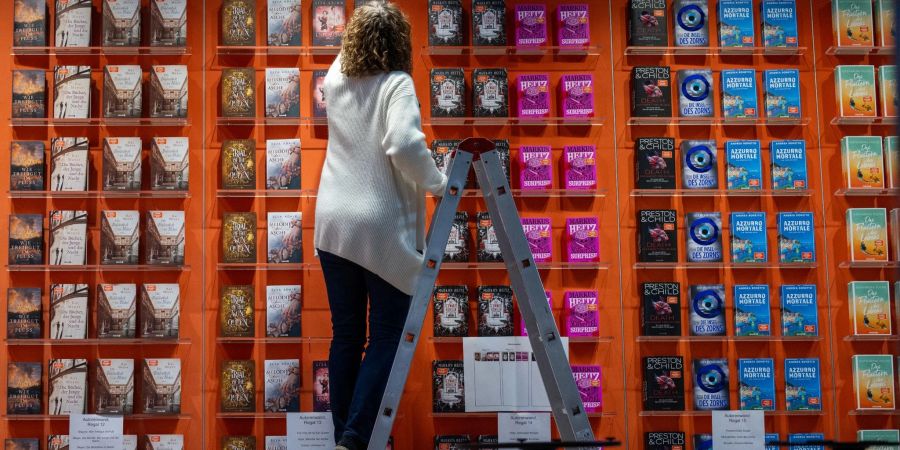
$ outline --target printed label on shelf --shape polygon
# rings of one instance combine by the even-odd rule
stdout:
[[[712,412],[712,424],[713,448],[726,448],[730,450],[764,450],[765,442],[764,411],[743,411],[721,410]]]
[[[69,449],[74,450],[121,450],[124,444],[123,437],[123,416],[111,416],[72,414],[69,420]]]
[[[550,430],[550,413],[498,413],[498,443],[540,442],[549,442],[551,437]]]
[[[288,441],[287,450],[299,450],[334,449],[334,431],[331,413],[287,413],[286,416]]]

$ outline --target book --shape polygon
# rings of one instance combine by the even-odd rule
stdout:
[[[324,82],[327,71],[323,70],[314,70],[312,73],[312,107],[313,117],[318,118],[322,118],[327,117],[326,106],[326,100],[324,92]]]
[[[222,337],[254,337],[255,312],[254,289],[251,285],[227,285],[222,287],[220,295],[220,308],[219,312],[220,332]]]
[[[752,0],[719,0],[717,4],[718,12],[718,21],[719,43],[719,47],[753,47],[756,45],[755,34],[755,27],[754,6]]]
[[[740,383],[739,388],[740,410],[765,410],[772,411],[776,409],[776,396],[774,376],[774,361],[770,358],[738,358],[738,365]]]
[[[101,339],[112,338],[136,338],[137,288],[135,284],[108,284],[104,283],[97,286],[96,326],[97,330],[97,337]]]
[[[645,282],[640,285],[642,314],[641,315],[641,336],[682,336],[681,302],[680,283],[676,282]]]
[[[477,117],[509,117],[509,89],[507,72],[505,68],[497,68],[483,69],[479,68],[472,71],[472,116]]]
[[[478,443],[485,444],[497,444],[498,442],[498,436],[496,435],[479,435],[476,440]]]
[[[52,434],[48,435],[47,444],[47,450],[69,450],[69,435]]]
[[[814,222],[813,213],[809,212],[781,212],[777,214],[778,232],[777,238],[780,263],[812,263],[816,261]]]
[[[713,438],[711,434],[693,434],[693,444],[695,450],[713,450]]]
[[[797,47],[799,42],[797,20],[797,9],[796,0],[762,0],[761,4],[762,36],[765,47],[782,47],[793,48]]]
[[[599,295],[597,291],[591,290],[585,290],[571,291],[567,290],[564,295],[563,303],[564,307],[565,324],[566,336],[571,337],[595,337],[599,336]]]
[[[96,362],[94,376],[91,386],[93,408],[94,414],[104,414],[127,415],[132,414],[134,405],[134,359],[104,359],[100,358]]]
[[[672,117],[671,71],[669,66],[655,66],[651,67],[636,67],[632,68],[631,87],[631,116],[636,117]],[[641,0],[632,0],[633,3]]]
[[[511,175],[510,152],[509,139],[495,139],[493,142],[500,161],[501,168],[505,176],[506,182],[510,187],[512,186]],[[473,169],[468,174],[466,189],[474,189],[479,190],[480,186],[476,178]]]
[[[753,285],[735,285],[733,289],[735,336],[772,336],[769,287],[767,284],[755,284]]]
[[[773,190],[785,190],[796,189],[801,190],[809,188],[806,154],[806,142],[802,140],[778,140],[770,142],[772,186]]]
[[[264,360],[264,400],[263,407],[265,412],[300,412],[300,359],[279,359],[277,360]]]
[[[140,212],[135,210],[120,210],[116,211],[102,211],[101,215],[100,244],[100,265],[138,264],[140,244]]]
[[[628,14],[628,27],[627,42],[629,46],[640,47],[665,47],[669,46],[668,35],[667,0],[630,0]]]
[[[719,185],[718,174],[717,145],[715,140],[683,140],[681,144],[682,164],[682,188],[687,189],[718,189]]]
[[[709,284],[705,285],[689,285],[690,332],[690,336],[724,336],[726,332],[726,321],[725,317],[726,301],[724,285],[720,284]]]
[[[637,220],[639,229],[638,234],[638,262],[678,262],[677,215],[677,210],[639,210]]]
[[[834,42],[837,47],[870,47],[875,45],[875,35],[872,0],[832,0],[832,18],[834,35]]]
[[[326,412],[331,411],[330,398],[330,385],[328,361],[312,361],[313,401],[313,412]]]
[[[509,286],[478,286],[477,297],[478,337],[501,336],[513,336],[513,292]]]
[[[239,139],[237,140],[227,140],[223,143],[222,150],[222,160],[221,164],[222,170],[222,188],[231,190],[248,189],[254,189],[256,186],[256,168],[255,141],[251,139]]]
[[[761,190],[762,186],[762,168],[760,142],[757,140],[732,140],[726,142],[726,157],[727,185],[728,189],[745,190]]]
[[[564,74],[559,81],[560,115],[564,118],[569,119],[581,119],[594,117],[595,110],[594,103],[594,82],[593,75],[589,74]]]
[[[473,0],[472,5],[472,24],[473,36],[472,41],[474,46],[506,46],[507,42],[506,29],[506,9],[505,0]]]
[[[770,119],[798,119],[802,116],[799,70],[795,69],[764,70],[764,92],[766,117]]]
[[[13,47],[42,47],[47,45],[47,30],[49,26],[49,22],[47,16],[47,9],[46,0],[21,0],[13,3],[13,14],[12,43]]]
[[[459,46],[463,45],[463,8],[460,0],[428,0],[429,46]]]
[[[272,263],[302,263],[302,212],[267,212],[267,262]]]
[[[450,286],[435,286],[433,293],[433,336],[438,337],[468,337],[469,319],[469,306],[468,287],[464,285],[452,285]]]
[[[638,138],[635,142],[635,188],[640,189],[667,189],[674,190],[676,178],[675,169],[675,140],[671,138]]]
[[[548,74],[531,74],[527,75],[518,75],[517,80],[518,106],[518,118],[536,119],[545,118],[550,117],[551,105],[550,83]]]
[[[520,147],[519,152],[520,176],[520,187],[524,190],[535,190],[548,189],[552,187],[552,148],[548,145],[529,145]]]
[[[123,450],[137,450],[137,441],[138,443],[137,435],[123,435]]]
[[[43,191],[45,187],[44,179],[45,175],[45,146],[43,141],[11,141],[10,146],[10,191]]]
[[[256,450],[256,437],[252,436],[223,436],[221,448],[223,450]]]
[[[312,46],[341,46],[342,36],[346,26],[345,0],[312,0],[312,10],[313,14],[312,21]]]
[[[102,33],[102,46],[114,46],[135,47],[141,45],[141,0],[103,0],[102,5],[103,26]]]
[[[287,436],[265,436],[265,450],[287,450],[288,447]]]
[[[8,265],[40,265],[44,263],[43,216],[39,214],[11,214],[9,218]]]
[[[299,190],[301,186],[301,139],[268,139],[266,143],[266,190]]]
[[[730,216],[731,232],[731,259],[733,263],[762,263],[768,261],[768,252],[766,218],[766,212],[732,212]]]
[[[301,337],[302,298],[302,285],[267,285],[266,290],[266,337]]]
[[[256,113],[256,75],[254,69],[250,68],[226,68],[222,70],[221,89],[221,115],[224,117],[255,117]]]
[[[144,338],[166,339],[175,339],[179,338],[180,322],[180,285],[176,283],[146,283],[141,286],[140,295],[140,306],[139,323],[140,336]]]
[[[895,208],[890,211],[890,240],[891,238],[890,246],[892,250],[892,255],[891,259],[895,261],[900,261],[900,208]]]
[[[712,71],[709,69],[685,69],[677,71],[677,77],[679,93],[679,117],[714,117],[714,112],[713,104],[714,103]]]
[[[576,386],[580,395],[585,412],[589,413],[602,411],[602,368],[598,365],[572,365],[571,368],[575,381]]]
[[[292,68],[265,68],[265,117],[274,118],[299,118],[300,110],[300,75],[299,68],[296,67]]]
[[[184,440],[183,435],[167,434],[146,434],[142,436],[141,443],[141,450],[184,450]]]
[[[880,261],[885,262],[889,260],[888,247],[887,217],[885,208],[848,208],[846,212],[846,222],[848,249],[850,261]]]
[[[694,411],[726,410],[730,409],[728,359],[694,359],[692,364],[693,374],[693,389]]]
[[[89,143],[87,137],[56,137],[51,139],[50,154],[50,166],[49,191],[87,191],[89,183]]]
[[[721,105],[722,117],[726,119],[756,119],[759,115],[756,80],[756,71],[752,69],[734,69],[730,70],[723,70],[720,75],[721,81]],[[752,12],[752,7],[747,10]]]
[[[432,374],[433,412],[438,413],[460,413],[465,411],[465,386],[463,366],[463,361],[455,360],[436,360],[432,362]]]
[[[256,16],[256,4],[255,0],[224,0],[221,11],[220,28],[223,46],[252,46],[256,44],[256,29],[257,25]]]
[[[88,306],[89,288],[87,284],[51,284],[50,289],[50,321],[49,338],[53,340],[66,339],[82,340],[87,338]]]
[[[461,450],[464,448],[468,448],[458,444],[470,444],[470,439],[469,435],[438,435],[434,437],[434,450]]]
[[[47,98],[46,87],[46,75],[44,70],[12,70],[12,119],[46,118],[46,102]]]
[[[562,4],[557,6],[557,42],[560,47],[569,48],[587,48],[590,44],[590,18],[589,5],[585,3],[579,4]]]
[[[644,450],[684,450],[686,447],[685,432],[646,432]]]
[[[255,397],[256,393],[255,372],[255,362],[251,360],[225,360],[222,365],[220,380],[220,406],[222,412],[254,412],[256,404]]]
[[[7,288],[7,339],[39,339],[43,336],[42,327],[43,308],[42,303],[42,289],[35,287]]]
[[[455,153],[461,140],[449,140],[442,139],[438,140],[433,140],[431,144],[431,154],[437,168],[440,172],[446,175],[448,174],[449,166],[451,160],[451,156]]]
[[[142,410],[143,414],[179,414],[181,410],[182,390],[182,368],[181,359],[175,358],[165,358],[161,359],[149,358],[143,360],[142,369],[142,385],[141,396],[143,400]]]
[[[852,356],[853,376],[857,410],[866,410],[895,409],[895,392],[894,357],[889,354],[874,354],[870,355],[858,354]]]
[[[239,213],[233,212],[228,212],[224,214],[222,221],[222,261],[225,263],[256,263],[257,243],[256,212]]]
[[[143,109],[142,100],[142,83],[143,75],[141,67],[137,65],[107,65],[104,69],[103,104],[103,116],[107,118],[141,118]]]
[[[6,438],[4,441],[4,446],[5,450],[40,450],[40,442],[38,438]]]
[[[149,92],[149,118],[186,118],[188,106],[188,70],[186,65],[153,65],[150,71]]]
[[[530,4],[516,4],[514,12],[515,34],[515,45],[518,47],[539,47],[547,44],[549,39],[548,34],[548,25],[546,4],[532,3]]]
[[[891,335],[892,331],[891,322],[891,306],[890,285],[889,281],[850,281],[848,285],[848,298],[850,318],[854,335]]]
[[[567,145],[563,147],[563,156],[564,188],[568,190],[593,189],[597,187],[596,145]]]
[[[896,6],[892,0],[875,0],[874,5],[874,17],[875,39],[875,45],[883,47],[891,47],[895,46],[895,36]]]
[[[443,256],[443,262],[468,262],[470,252],[469,247],[471,240],[471,236],[468,224],[468,213],[464,211],[457,211],[452,224]]]
[[[765,433],[764,441],[765,445],[764,450],[779,450],[780,446],[773,443],[777,442],[781,439],[778,433]]]
[[[875,83],[876,78],[874,65],[840,65],[834,68],[835,92],[837,104],[837,113],[839,117],[875,117],[879,114]]]
[[[104,191],[137,191],[141,190],[142,172],[142,140],[138,137],[106,137],[103,141],[103,171],[102,186]]]
[[[723,236],[720,212],[696,212],[686,214],[685,218],[686,248],[686,256],[687,262],[723,262]]]
[[[503,256],[501,252],[498,239],[490,216],[488,212],[476,212],[476,219],[477,250],[477,262],[503,262]]]
[[[432,69],[430,75],[430,91],[431,115],[434,117],[465,117],[466,109],[465,97],[466,91],[465,74],[461,68],[449,68],[447,69]]]
[[[841,139],[841,161],[846,187],[850,189],[864,188],[883,189],[885,184],[883,140],[877,136],[846,136]]]
[[[674,16],[674,42],[676,47],[710,47],[709,33],[708,0],[675,0],[673,6]]]
[[[599,262],[599,221],[597,217],[566,217],[566,232],[565,236],[566,244],[566,261],[576,263]]]
[[[879,93],[878,102],[881,108],[879,113],[883,117],[897,117],[897,94],[896,65],[883,65],[878,68],[878,77]]]
[[[49,246],[48,261],[49,265],[86,265],[87,229],[88,215],[87,211],[74,211],[50,210],[49,215]]]
[[[150,33],[149,40],[150,46],[155,47],[161,46],[178,47],[182,47],[186,45],[187,37],[187,0],[151,0],[150,5],[150,22],[149,27]]]
[[[42,413],[42,405],[43,391],[41,363],[33,362],[9,361],[7,367],[7,414],[14,415],[37,415]]]
[[[269,46],[300,46],[302,42],[302,11],[301,0],[267,0],[267,42]]]
[[[643,370],[643,411],[685,411],[684,375],[684,362],[682,356],[651,356],[642,358]]]
[[[786,399],[785,410],[790,411],[822,411],[822,396],[820,376],[820,364],[818,358],[786,358],[784,362],[785,378],[785,395]]]
[[[162,190],[187,191],[189,186],[189,141],[187,137],[157,137],[152,139],[149,159],[150,165],[150,190]]]
[[[53,117],[59,119],[88,119],[91,114],[90,108],[91,104],[91,66],[55,66],[53,80]],[[81,3],[90,6],[90,1]],[[85,9],[79,6],[76,11]]]
[[[818,321],[817,288],[813,283],[806,285],[780,285],[781,308],[782,336],[818,336]]]
[[[895,429],[891,430],[883,429],[885,430],[857,430],[857,437],[858,441],[879,442],[890,444],[900,444],[900,430]],[[882,446],[870,446],[869,448],[873,450],[895,450],[897,446],[886,445]]]

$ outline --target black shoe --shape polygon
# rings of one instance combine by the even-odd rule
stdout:
[[[367,445],[352,437],[343,437],[339,442],[336,450],[366,450]]]

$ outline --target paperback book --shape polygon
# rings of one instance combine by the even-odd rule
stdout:
[[[299,118],[300,114],[300,72],[298,67],[291,68],[265,68],[265,117],[272,118]]]
[[[30,362],[12,361],[7,363],[7,415],[38,415],[42,413],[43,384],[42,379],[42,364],[37,362]],[[35,450],[40,450],[36,445]]]
[[[302,285],[267,285],[266,290],[266,337],[301,337]]]
[[[267,262],[275,264],[298,263],[302,262],[302,228],[301,224],[302,212],[268,212],[267,217],[268,221],[267,232]]]
[[[132,414],[134,407],[134,359],[98,359],[96,362],[91,392],[93,400],[93,410],[95,414],[126,415]]]
[[[461,68],[446,68],[442,69],[432,69],[430,75],[430,93],[431,113],[432,117],[461,117],[465,116],[466,110],[466,104],[465,100],[466,94],[465,74]]]
[[[464,285],[453,285],[451,286],[435,286],[433,294],[433,336],[438,337],[468,337],[469,309],[468,287]]]
[[[595,337],[599,336],[599,297],[598,292],[593,290],[583,291],[566,291],[563,300],[564,308],[566,336],[571,337]]]
[[[762,36],[765,47],[788,48],[793,48],[798,47],[799,39],[798,40],[797,11],[796,0],[762,0],[761,5]]]
[[[682,336],[681,302],[680,283],[676,282],[647,282],[641,284],[641,301],[642,305],[641,326],[641,336]]]
[[[845,188],[853,189],[862,188],[883,189],[885,185],[885,179],[883,141],[879,136],[846,136],[841,139],[841,163],[846,184]]]
[[[560,114],[563,118],[570,119],[584,119],[594,117],[594,80],[592,74],[567,74],[562,76],[559,82],[560,110]],[[564,6],[560,4],[560,9]]]
[[[184,450],[184,440],[183,435],[167,434],[146,434],[142,436],[141,443],[141,450]],[[253,449],[246,449],[249,450],[255,450]]]
[[[548,189],[552,187],[552,148],[548,145],[527,145],[519,148],[520,180],[520,187],[524,190],[537,190]]]
[[[96,323],[97,337],[101,339],[120,338],[136,338],[137,288],[135,284],[103,284],[97,285],[97,319]]]
[[[47,94],[46,91],[46,75],[44,70],[12,70],[12,119],[20,119],[43,118],[47,118],[46,107]]]
[[[667,7],[667,0],[630,0],[628,16],[628,45],[638,47],[665,47],[669,46]]]
[[[34,287],[7,288],[7,339],[39,339],[43,336],[42,327],[43,322],[42,289]]]
[[[849,255],[850,261],[856,262],[861,261],[878,261],[885,262],[889,260],[888,247],[887,217],[885,208],[848,208],[846,212],[846,224]]]
[[[140,243],[140,212],[133,210],[120,210],[116,211],[102,211],[101,215],[100,244],[100,265],[113,265],[126,264],[131,265],[138,264]]]
[[[463,35],[464,31],[463,16],[463,8],[460,0],[428,0],[428,7],[429,31],[429,45],[434,46],[459,46],[463,45]]]
[[[766,224],[766,212],[732,212],[730,216],[731,232],[731,259],[733,263],[764,263],[768,261],[767,229]]]
[[[223,436],[221,444],[221,450],[256,450],[256,436]]]
[[[598,365],[573,365],[571,368],[575,381],[576,386],[580,395],[585,412],[590,413],[598,412],[602,411],[602,380],[601,367]]]
[[[674,39],[676,47],[710,47],[709,33],[708,0],[674,0],[673,9],[675,14],[674,27]]]
[[[224,117],[255,117],[256,113],[256,74],[253,68],[225,68],[222,73],[221,90],[221,115]]]
[[[515,45],[518,47],[539,47],[547,44],[549,39],[548,34],[548,25],[546,4],[533,3],[531,4],[516,4],[514,13],[515,29]]]
[[[652,356],[643,358],[643,411],[685,411],[684,375],[684,362],[682,356]]]
[[[896,12],[896,6],[894,2],[890,0],[875,0],[874,7],[875,45],[883,47],[891,47],[895,46],[895,34]]]
[[[878,102],[881,108],[879,113],[883,117],[897,117],[897,102],[898,104],[897,94],[896,65],[883,65],[878,68],[878,77],[879,93]]]
[[[713,450],[713,438],[711,434],[693,434],[693,444],[695,450]]]
[[[584,48],[590,45],[590,16],[588,3],[580,4],[560,4],[557,8],[557,42],[560,47],[571,48]]]
[[[721,75],[721,105],[723,119],[754,119],[759,116],[756,81],[756,69],[734,69],[732,70],[722,70]],[[728,9],[732,7],[723,7],[720,1],[720,8]],[[746,9],[752,12],[752,5]],[[752,28],[751,30],[751,41],[752,39]]]
[[[685,218],[686,238],[686,254],[687,262],[699,262],[723,262],[723,238],[722,234],[721,213],[717,212],[695,212],[687,214]]]
[[[755,47],[755,28],[754,5],[752,0],[719,0],[717,4],[718,12],[718,19],[719,43],[720,47]]]
[[[327,412],[331,410],[330,401],[330,390],[328,361],[312,361],[313,401],[313,412]]]
[[[563,147],[563,165],[565,189],[569,190],[594,189],[597,187],[596,145],[567,145]]]
[[[857,441],[879,442],[887,444],[900,444],[900,430],[883,430],[857,430]],[[868,447],[873,450],[895,450],[897,445],[878,445],[874,446]]]
[[[219,312],[220,332],[222,337],[254,337],[255,310],[254,293],[254,287],[249,285],[227,285],[222,287],[220,298],[220,308]]]
[[[56,137],[51,139],[50,158],[50,167],[49,190],[58,192],[63,191],[87,191],[89,183],[89,143],[87,137]]]
[[[894,356],[887,354],[875,354],[869,355],[860,354],[852,356],[853,376],[857,410],[881,410],[886,409],[891,410],[895,408],[895,394]]]
[[[685,189],[718,189],[719,185],[717,154],[717,145],[715,140],[685,140],[681,142],[682,166],[682,187]]]
[[[818,319],[817,288],[813,283],[806,285],[780,285],[781,307],[782,336],[790,337],[805,336],[818,336]]]
[[[227,140],[223,143],[222,150],[222,171],[221,175],[222,179],[222,188],[232,190],[254,189],[256,186],[256,176],[255,141],[251,139],[242,139],[238,140]]]
[[[633,117],[672,117],[671,69],[667,66],[655,66],[653,67],[636,67],[632,68],[631,91],[632,102],[631,113]]]
[[[264,400],[263,407],[265,412],[300,412],[300,359],[279,359],[277,360],[264,360]]]
[[[848,298],[850,317],[854,336],[867,335],[881,335],[888,336],[892,334],[891,318],[891,306],[890,285],[889,281],[850,281],[848,285]]]
[[[840,65],[834,68],[835,90],[837,105],[837,113],[839,117],[877,117],[879,113],[877,101],[875,67],[871,65]]]
[[[471,236],[468,224],[468,213],[464,211],[457,211],[452,224],[443,256],[443,262],[469,262],[469,247],[471,240]]]
[[[152,139],[149,159],[150,165],[150,190],[164,190],[187,191],[189,186],[189,141],[187,137],[157,137]]]
[[[566,261],[574,263],[582,263],[599,262],[599,222],[597,217],[566,217]]]
[[[146,234],[144,256],[147,265],[183,265],[185,258],[185,211],[147,211],[146,218]]]
[[[252,46],[256,44],[256,29],[257,25],[256,16],[256,5],[255,0],[225,0],[221,10],[221,20],[222,44],[225,46]]]
[[[150,76],[149,109],[149,118],[186,118],[188,106],[188,70],[186,65],[156,65],[151,67]]]
[[[890,245],[892,249],[892,259],[896,261],[900,261],[900,208],[895,208],[890,211],[890,230],[891,232],[890,237],[891,241]],[[898,287],[898,292],[900,292],[900,287]],[[899,311],[897,315],[900,315]]]
[[[514,336],[513,313],[513,292],[509,286],[478,286],[477,298],[478,312],[478,337],[502,336]]]
[[[815,263],[816,257],[813,212],[781,212],[777,214],[778,232],[777,238],[779,253],[779,262],[784,263]]]
[[[724,285],[720,284],[689,286],[690,334],[692,336],[726,336],[726,321],[725,317],[726,301]]]
[[[803,190],[809,188],[806,155],[806,142],[802,140],[779,140],[770,142],[771,170],[773,190],[787,190],[794,189]]]
[[[137,191],[141,190],[142,172],[142,140],[138,137],[106,137],[103,141],[103,177],[102,186],[104,191]]]
[[[312,46],[339,47],[342,41],[342,36],[346,26],[347,20],[344,0],[312,0],[312,10],[313,14],[312,21]]]
[[[870,47],[875,45],[875,31],[874,27],[872,2],[868,0],[832,0],[832,17],[835,45],[839,47]]]
[[[301,46],[302,14],[301,0],[267,0],[267,42],[269,46]]]
[[[50,210],[49,215],[50,242],[48,258],[49,265],[86,265],[87,229],[88,215],[87,211],[74,211]]]
[[[438,413],[461,413],[465,411],[465,385],[464,378],[463,361],[455,360],[435,360],[432,364],[433,382],[432,380],[433,396],[433,412]]]
[[[757,284],[755,285],[735,285],[733,289],[735,327],[735,336],[772,336],[769,287],[767,284]]]
[[[256,263],[257,243],[256,212],[229,212],[224,214],[222,221],[222,259],[224,263]]]
[[[764,450],[778,450],[781,448],[779,445],[775,445],[774,442],[780,441],[780,435],[777,433],[765,433],[764,441],[765,445]]]
[[[675,171],[675,139],[662,137],[664,138],[639,138],[635,143],[635,184],[637,189],[675,189],[676,176]]]
[[[713,106],[714,102],[712,71],[709,69],[684,69],[677,72],[678,85],[679,89],[679,117],[714,117],[714,110]]]
[[[6,438],[4,441],[4,445],[6,450],[40,450],[40,442],[38,438]]]
[[[11,141],[10,146],[10,191],[41,191],[45,190],[45,185],[44,181],[45,173],[45,145],[43,141]]]
[[[140,118],[143,111],[142,106],[142,85],[143,73],[140,65],[107,65],[104,69],[103,104],[103,118]]]
[[[265,436],[265,450],[288,450],[287,436]]]
[[[678,262],[677,227],[677,210],[639,210],[638,215],[638,261],[643,262]]]
[[[165,339],[178,339],[180,330],[180,285],[176,283],[146,283],[141,286],[140,295],[140,306],[139,323],[140,336],[144,338]]]
[[[49,26],[49,22],[47,18],[47,9],[46,0],[22,0],[13,3],[13,14],[12,43],[13,47],[41,47],[47,45],[47,30]]]
[[[472,16],[473,44],[476,46],[507,46],[506,25],[506,9],[505,0],[473,0],[472,7]]]
[[[764,93],[766,108],[766,117],[770,119],[799,119],[801,116],[801,100],[799,71],[796,69],[777,69],[764,71]]]
[[[141,0],[103,0],[102,5],[103,24],[102,41],[102,46],[116,46],[135,47],[141,45]]]
[[[507,70],[504,68],[494,68],[492,69],[474,69],[472,73],[472,112],[474,117],[509,117],[509,99]]]
[[[790,411],[822,411],[822,397],[820,375],[820,364],[818,358],[786,358],[784,362],[785,372],[785,391],[786,403],[785,410]]]
[[[70,339],[81,340],[87,338],[88,306],[89,288],[87,284],[52,284],[50,288],[50,321],[49,338],[53,340]]]
[[[729,378],[728,359],[694,359],[693,364],[693,388],[694,410],[699,411],[724,410],[730,409]]]
[[[500,249],[499,243],[492,221],[488,212],[476,212],[476,225],[477,245],[478,249],[477,258],[477,262],[503,262],[503,256]]]
[[[774,361],[770,358],[741,358],[737,360],[740,380],[739,393],[741,410],[764,410],[772,411],[776,409],[776,396],[774,376]]]
[[[442,173],[446,175],[448,174],[449,166],[452,156],[457,149],[461,140],[433,140],[431,144],[431,154],[437,168]]]
[[[142,385],[141,396],[143,401],[142,410],[143,414],[179,414],[181,410],[182,390],[182,370],[181,359],[175,358],[168,358],[160,359],[150,358],[143,360],[142,369]]]
[[[256,383],[255,378],[255,360],[225,360],[222,366],[220,380],[220,407],[222,412],[253,412],[255,408]]]
[[[9,218],[8,265],[40,265],[44,263],[43,216],[39,214],[11,214]]]
[[[56,66],[54,70],[53,99],[53,117],[59,119],[88,119],[90,115],[91,93],[91,66]],[[82,4],[90,5],[90,1],[83,1]],[[86,9],[79,6],[76,11]]]
[[[47,450],[69,450],[69,435],[52,434],[48,436],[47,443]],[[124,450],[128,450],[128,447],[124,447]]]
[[[530,119],[534,119],[549,118],[551,109],[551,97],[549,76],[546,74],[532,74],[528,75],[518,75],[517,80],[518,106],[518,117]]]
[[[326,106],[326,100],[324,92],[324,82],[327,71],[323,70],[314,70],[312,73],[312,114],[314,118],[323,118],[327,117]]]
[[[469,435],[436,435],[434,438],[434,448],[437,450],[461,450],[470,443],[470,439]]]
[[[726,142],[726,154],[727,188],[730,190],[762,190],[762,168],[760,142],[757,140],[733,140]]]
[[[271,139],[266,141],[266,190],[285,190],[290,189],[299,190],[301,178],[301,139]]]
[[[150,5],[150,35],[149,39],[151,47],[182,47],[186,45],[187,37],[187,21],[186,16],[187,0],[151,0]]]
[[[685,432],[646,432],[644,450],[682,450],[686,448]]]

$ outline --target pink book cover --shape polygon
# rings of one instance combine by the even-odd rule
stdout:
[[[593,76],[589,74],[573,74],[562,76],[559,85],[561,115],[565,118],[593,118],[594,116]]]
[[[520,174],[520,185],[522,190],[533,190],[548,189],[552,187],[552,177],[551,146],[522,146],[519,150]]]
[[[560,4],[557,9],[558,43],[560,47],[571,48],[581,48],[588,47],[590,42],[589,10],[587,4]]]
[[[595,337],[599,336],[599,310],[598,295],[597,291],[566,291],[564,298],[566,330],[566,336],[571,337]]]
[[[534,261],[538,263],[545,262],[550,262],[552,258],[552,235],[551,222],[550,218],[522,218],[521,222],[525,236],[528,242]]]
[[[518,110],[518,117],[531,119],[548,118],[550,113],[550,97],[549,76],[545,74],[535,74],[533,75],[521,75],[517,77]]]
[[[566,225],[567,251],[568,262],[576,263],[599,262],[599,225],[597,217],[583,217],[581,218],[566,218]]]
[[[524,320],[521,316],[521,313],[520,315],[520,335],[523,336],[528,336],[527,331]],[[545,291],[548,303],[549,304],[551,309],[551,314],[553,306],[552,302],[552,295],[550,291]]]
[[[572,365],[571,369],[586,412],[590,413],[594,412],[598,412],[602,410],[602,385],[601,370],[600,366],[588,365]]]
[[[516,46],[521,47],[533,47],[545,45],[548,39],[546,5],[542,4],[520,4],[515,6],[515,34]]]
[[[593,145],[576,145],[572,146],[565,146],[563,150],[564,171],[565,189],[594,189],[597,185],[596,156],[596,147]]]

